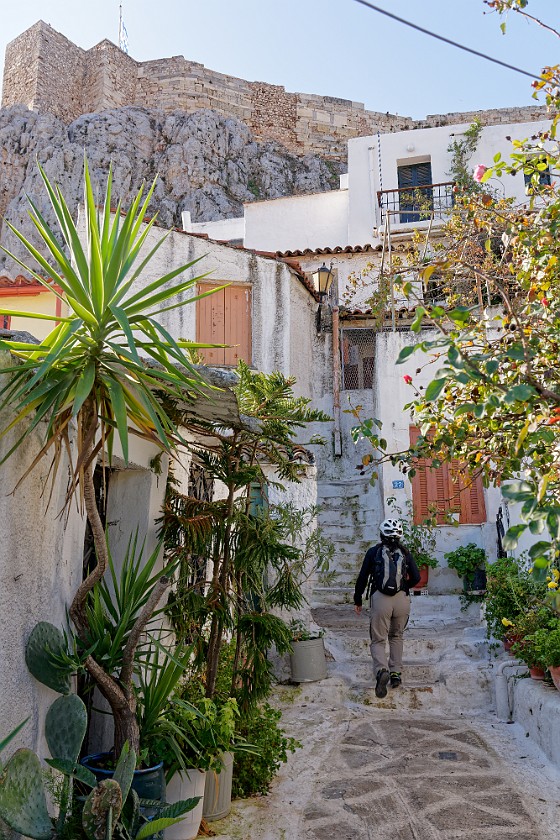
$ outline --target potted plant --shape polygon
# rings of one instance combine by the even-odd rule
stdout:
[[[474,543],[471,542],[465,546],[461,546],[454,550],[444,555],[449,568],[454,569],[463,581],[463,588],[465,592],[482,591],[486,589],[486,552]]]
[[[50,478],[54,482],[65,464],[61,452],[70,456],[70,478],[66,504],[78,497],[90,523],[95,549],[95,566],[77,589],[68,611],[85,654],[82,664],[110,706],[115,726],[115,754],[117,758],[126,742],[136,757],[141,753],[134,684],[136,650],[146,626],[171,580],[164,575],[159,577],[121,643],[121,666],[112,674],[99,661],[97,650],[88,648],[91,615],[87,598],[109,568],[108,543],[95,498],[94,469],[101,452],[110,466],[118,439],[124,462],[129,462],[129,434],[137,434],[163,452],[174,453],[181,438],[170,405],[186,394],[200,392],[204,384],[185,351],[189,343],[175,341],[168,333],[163,334],[155,315],[160,308],[183,305],[177,298],[196,289],[197,278],[172,282],[191,267],[182,265],[140,290],[133,283],[162,243],[153,247],[142,262],[138,259],[155,219],[142,226],[155,186],[155,181],[145,197],[142,187],[127,214],[111,213],[111,173],[108,180],[103,207],[98,209],[86,159],[84,163],[85,234],[82,239],[60,190],[51,184],[41,166],[40,171],[59,228],[55,234],[32,201],[30,214],[44,254],[11,225],[7,224],[31,257],[31,266],[6,250],[11,258],[56,295],[71,312],[68,317],[53,314],[54,328],[40,344],[0,340],[0,346],[15,355],[18,361],[4,371],[9,378],[0,407],[12,406],[16,419],[2,430],[3,434],[15,426],[20,436],[5,458],[20,447],[36,428],[44,431],[43,447],[30,469],[45,455],[52,455]]]
[[[290,655],[291,675],[292,681],[298,683],[317,681],[327,677],[326,661],[323,637],[325,632],[321,629],[315,632],[308,630],[301,621],[295,620],[290,623],[292,638],[292,651]]]
[[[553,629],[539,629],[534,635],[534,644],[540,648],[543,661],[545,662],[557,690],[560,691],[560,622],[557,620]]]
[[[511,634],[509,638],[513,638],[511,650],[512,654],[520,658],[527,664],[531,678],[536,679],[543,679],[547,665],[546,656],[541,637],[540,641],[534,636],[538,630],[552,630],[557,624],[556,616],[546,607],[535,605],[517,618],[516,623],[509,628]]]
[[[403,528],[403,543],[411,553],[418,567],[420,574],[420,580],[412,590],[418,592],[427,587],[429,578],[429,569],[434,569],[440,566],[435,555],[437,527],[437,520],[435,511],[419,523],[414,523],[413,516],[412,503],[407,500],[407,514],[403,515],[402,509],[398,506],[394,498],[389,498],[388,503],[394,513],[401,521]]]
[[[204,697],[202,683],[192,680],[178,688],[167,701],[160,714],[153,722],[149,731],[145,729],[143,733],[144,742],[150,751],[163,757],[168,789],[167,799],[171,801],[200,796],[200,802],[187,820],[183,821],[176,835],[172,830],[166,834],[166,840],[189,840],[197,835],[202,815],[209,819],[221,819],[229,813],[231,802],[231,786],[233,762],[232,750],[246,746],[235,744],[235,733],[238,711],[236,700],[230,697],[223,702]],[[207,806],[204,810],[205,799]]]
[[[487,625],[487,636],[504,641],[504,645],[510,644],[509,639],[516,633],[511,629],[529,609],[536,609],[541,604],[546,591],[546,583],[535,580],[523,558],[503,557],[487,565],[487,582],[484,606],[484,612]]]

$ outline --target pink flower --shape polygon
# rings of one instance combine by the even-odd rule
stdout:
[[[473,176],[474,180],[480,183],[487,169],[486,165],[480,164],[474,168]]]
[[[412,377],[409,375],[404,375],[404,377],[403,378],[406,384],[412,384]]]

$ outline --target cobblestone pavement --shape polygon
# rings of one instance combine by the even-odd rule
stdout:
[[[356,618],[349,607],[327,607],[314,611],[315,620],[326,628],[326,646],[331,655],[328,679],[299,687],[280,686],[278,692],[285,729],[304,744],[281,771],[269,796],[235,803],[229,818],[212,826],[220,840],[450,840],[475,837],[484,840],[550,840],[557,838],[560,821],[559,773],[528,740],[518,726],[498,723],[491,709],[491,662],[478,624],[446,604],[447,614],[433,615],[424,599],[415,607],[405,651],[409,655],[402,688],[390,691],[385,700],[375,698],[364,622]]]

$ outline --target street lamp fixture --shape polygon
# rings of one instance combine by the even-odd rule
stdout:
[[[312,274],[313,282],[316,293],[320,296],[321,302],[328,293],[332,284],[334,277],[332,270],[332,262],[329,269],[324,262],[323,264],[317,271]]]
[[[319,304],[316,317],[317,333],[322,332],[322,307],[324,299],[328,294],[332,285],[334,277],[332,270],[333,262],[328,268],[325,263],[312,275],[314,288],[319,297]]]

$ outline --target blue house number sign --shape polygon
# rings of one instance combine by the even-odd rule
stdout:
[[[392,484],[393,489],[404,489],[404,480],[394,480],[393,479]]]

